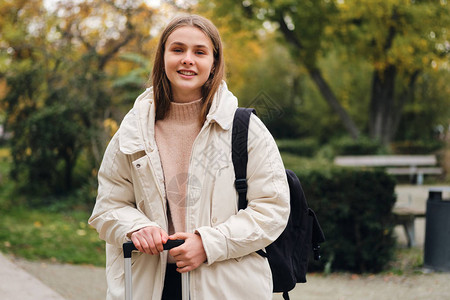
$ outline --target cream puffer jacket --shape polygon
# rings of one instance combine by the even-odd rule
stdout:
[[[209,114],[193,145],[189,168],[189,180],[187,185],[186,232],[198,232],[201,236],[208,261],[190,273],[190,300],[232,299],[259,300],[272,299],[272,279],[268,261],[254,252],[263,249],[280,235],[286,225],[289,212],[289,191],[283,164],[274,139],[256,115],[250,120],[248,150],[248,207],[238,212],[238,196],[234,186],[234,170],[231,159],[231,137],[233,117],[237,106],[237,100],[223,83],[215,96]],[[155,110],[151,87],[138,97],[132,109],[125,117],[118,131],[108,145],[98,175],[99,186],[97,200],[89,223],[99,231],[100,238],[106,241],[106,274],[108,286],[107,300],[124,300],[124,262],[121,245],[128,240],[127,234],[147,226],[157,226],[167,231],[168,226],[164,180],[160,159],[154,137]],[[167,250],[159,255],[132,254],[133,299],[161,299],[167,259]]]

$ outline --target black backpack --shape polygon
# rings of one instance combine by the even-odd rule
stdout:
[[[266,253],[260,249],[257,253],[268,258],[273,278],[273,292],[283,292],[283,298],[287,300],[289,299],[288,291],[292,290],[297,283],[305,283],[309,257],[313,251],[315,261],[320,259],[319,248],[319,244],[325,241],[323,232],[313,210],[308,207],[302,187],[299,180],[293,171],[286,169],[286,173],[290,191],[290,213],[288,222],[286,227],[282,234],[271,244],[266,249]],[[245,209],[247,205],[246,192],[247,194],[247,184],[246,179],[248,156],[247,142],[248,140],[248,128],[251,114],[256,112],[254,109],[246,108],[238,108],[235,113],[233,125],[232,138],[232,158],[235,171],[235,186],[239,196],[239,209]]]

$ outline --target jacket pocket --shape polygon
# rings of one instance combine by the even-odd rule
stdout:
[[[159,193],[157,185],[152,175],[149,158],[149,157],[145,155],[131,162],[132,166],[132,175],[137,209],[144,213],[144,214],[151,213],[150,211],[146,211],[146,207],[145,202],[149,202],[153,199],[160,199],[156,197]]]
[[[216,226],[224,222],[229,218],[237,213],[237,192],[234,186],[234,169],[227,165],[217,170],[214,179],[213,189],[211,203],[211,211],[210,216],[211,226]]]
[[[144,155],[144,156],[138,158],[132,161],[133,168],[134,172],[139,173],[140,173],[146,168],[148,168],[148,157]]]

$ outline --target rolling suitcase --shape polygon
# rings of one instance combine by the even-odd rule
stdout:
[[[132,282],[131,261],[132,251],[136,251],[137,249],[133,243],[130,241],[123,244],[124,262],[125,289],[125,300],[132,300]],[[189,300],[189,273],[181,273],[182,289],[182,300]],[[168,240],[166,244],[164,244],[164,250],[169,250],[180,245],[184,243],[184,240]]]

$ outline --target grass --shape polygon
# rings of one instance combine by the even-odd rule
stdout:
[[[62,213],[50,212],[35,209],[31,210],[22,207],[18,207],[3,213],[0,219],[0,251],[11,254],[31,260],[49,260],[55,262],[60,262],[78,264],[90,264],[100,266],[105,266],[105,247],[104,242],[99,239],[96,231],[87,224],[87,220],[89,216],[88,212],[76,211]]]
[[[0,148],[0,252],[6,253],[32,260],[46,260],[57,262],[79,264],[89,264],[100,266],[105,266],[105,242],[99,239],[98,234],[87,222],[90,212],[70,209],[58,210],[46,208],[30,208],[20,203],[27,202],[16,198],[13,191],[14,184],[8,177],[10,161],[8,149]]]
[[[424,262],[424,253],[422,248],[414,247],[410,248],[398,247],[395,251],[395,258],[389,265],[387,269],[384,273],[398,275],[400,276],[405,275],[417,274],[422,273],[422,269]]]
[[[322,168],[323,169],[330,169],[330,161],[324,158],[318,158],[304,157],[293,154],[286,152],[282,152],[281,154],[283,162],[286,168],[294,170],[305,170]]]

